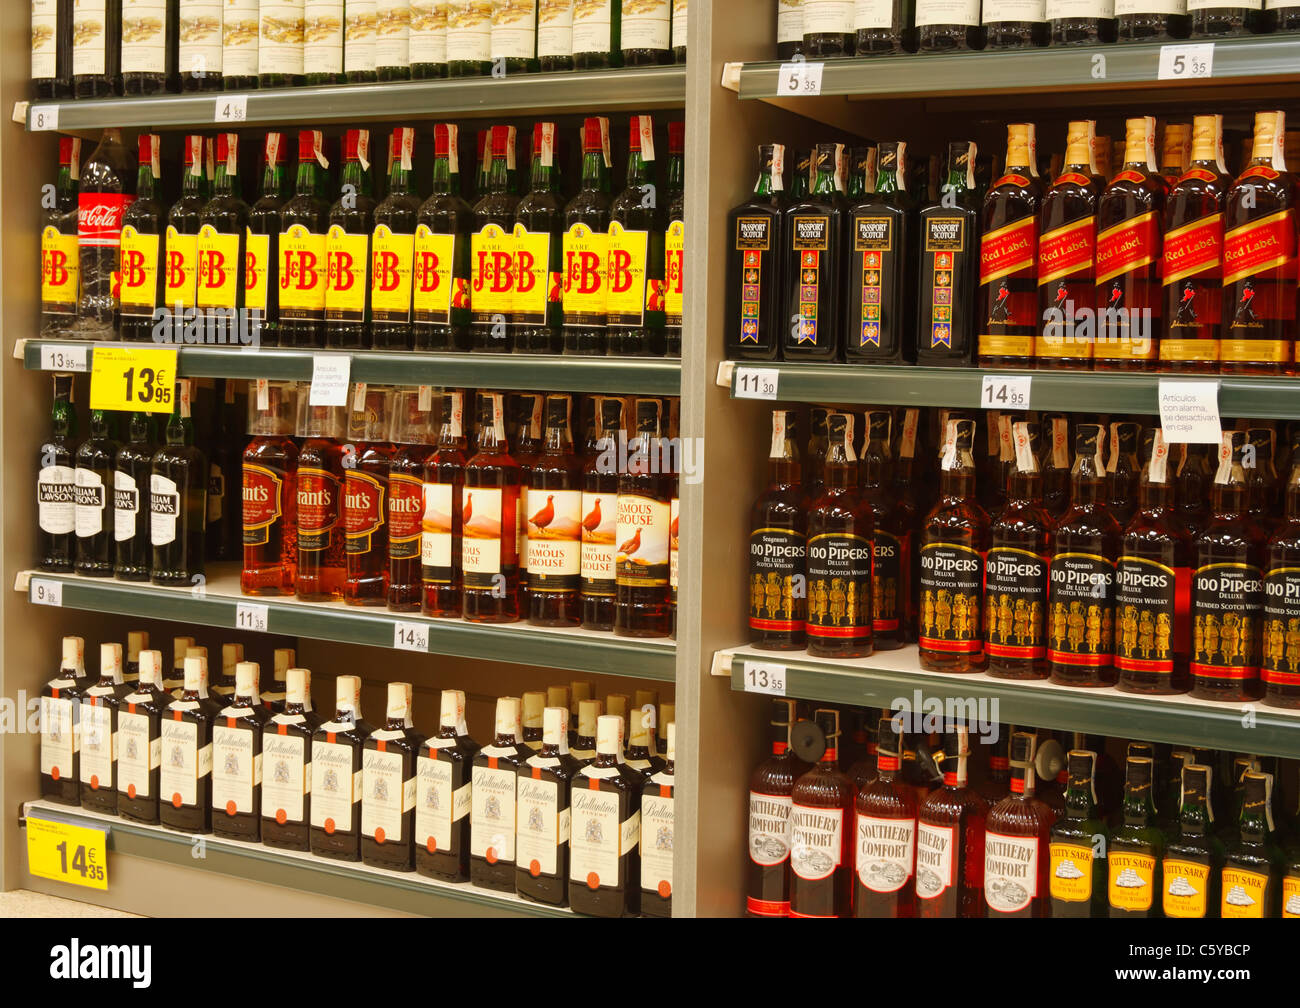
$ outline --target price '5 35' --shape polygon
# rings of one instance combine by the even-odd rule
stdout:
[[[95,348],[91,379],[90,408],[95,409],[170,413],[175,402],[176,350],[156,348]]]

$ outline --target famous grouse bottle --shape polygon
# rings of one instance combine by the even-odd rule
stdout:
[[[671,616],[669,593],[670,499],[675,480],[665,465],[661,420],[662,402],[657,399],[636,399],[636,440],[629,442],[627,471],[619,473],[616,503],[614,633],[619,636],[642,637],[666,637],[670,634]]]
[[[545,397],[545,431],[542,450],[534,457],[528,473],[528,500],[521,513],[526,520],[529,621],[534,625],[547,626],[577,625],[581,620],[580,577],[583,526],[581,477],[580,464],[574,454],[570,432],[571,397],[556,394]]]
[[[516,515],[520,505],[521,468],[509,453],[505,432],[504,395],[496,392],[479,392],[477,450],[465,465],[461,513],[461,559],[463,582],[463,616],[470,622],[490,623],[513,622],[519,618],[518,595],[519,567]]]
[[[580,568],[580,590],[583,628],[610,631],[614,625],[617,590],[617,500],[620,475],[618,464],[610,465],[609,461],[618,457],[620,439],[623,435],[626,400],[620,397],[597,397],[598,436],[594,451],[584,464],[582,479],[582,542]]]

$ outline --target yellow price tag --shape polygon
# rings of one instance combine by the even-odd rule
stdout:
[[[177,353],[175,348],[145,348],[99,347],[94,350],[91,377],[90,408],[117,411],[139,411],[169,413],[174,409]]]
[[[106,831],[36,818],[30,815],[26,819],[28,869],[32,875],[76,885],[104,890],[108,889]]]

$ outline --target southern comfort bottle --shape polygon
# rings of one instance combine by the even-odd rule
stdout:
[[[473,758],[471,791],[469,879],[476,885],[498,891],[513,892],[515,884],[516,848],[517,779],[520,766],[531,751],[521,746],[521,703],[518,697],[500,697],[496,704],[494,740],[483,746]]]
[[[761,917],[789,917],[790,895],[791,794],[795,781],[811,768],[791,750],[789,743],[790,728],[795,719],[795,700],[777,699],[772,702],[769,733],[772,754],[752,771],[749,787],[748,856],[746,899],[746,915]]]
[[[363,775],[363,746],[373,728],[360,718],[360,677],[344,675],[336,679],[336,708],[333,718],[320,724],[312,738],[311,757],[310,850],[315,855],[343,861],[360,861],[360,815]]]
[[[364,741],[362,781],[360,850],[362,862],[373,867],[397,871],[414,871],[414,810],[417,786],[416,760],[425,739],[412,726],[412,687],[410,683],[388,683],[386,717],[383,727],[372,732]]]
[[[616,532],[614,634],[635,637],[667,637],[671,630],[671,613],[669,601],[669,548],[670,502],[675,481],[668,469],[663,437],[660,399],[635,399],[636,438],[628,444],[628,465],[618,478]]]
[[[1011,740],[1010,760],[1011,770],[1010,793],[990,809],[986,822],[984,880],[984,894],[989,917],[1046,917],[1049,911],[1048,887],[1050,863],[1048,842],[1055,815],[1047,805],[1035,796],[1035,773],[1034,764],[1035,736],[1031,733],[1015,733]]]
[[[983,886],[985,822],[989,805],[982,796],[968,785],[969,731],[963,723],[950,725],[943,737],[943,785],[921,801],[917,811],[916,861],[916,916],[932,918],[984,917]]]
[[[462,690],[445,690],[441,693],[439,727],[421,748],[417,758],[414,838],[416,871],[421,875],[446,881],[463,882],[469,878],[471,779],[472,762],[479,747],[469,736],[465,722],[465,699]]]
[[[783,409],[773,411],[768,488],[753,504],[749,545],[749,622],[751,645],[766,650],[801,650],[806,644],[805,623],[808,602],[803,592],[795,591],[798,580],[806,580],[807,507],[802,488],[797,442],[797,412]]]
[[[517,531],[521,469],[509,452],[505,434],[504,395],[496,392],[479,392],[477,450],[465,466],[461,508],[463,592],[463,615],[468,621],[488,623],[513,622],[519,618],[518,599],[519,565]]]
[[[296,475],[299,455],[298,445],[290,436],[294,428],[296,400],[293,384],[256,380],[250,400],[250,440],[243,454],[243,568],[241,574],[241,593],[248,595],[290,595],[294,594],[298,554]]]
[[[875,781],[859,791],[856,799],[854,915],[858,917],[887,918],[916,916],[916,882],[915,878],[917,797],[915,790],[904,784],[901,771],[901,723],[893,714],[880,718],[877,733],[877,775]]]
[[[262,746],[264,773],[262,795],[262,842],[273,847],[301,851],[310,850],[310,788],[312,773],[312,740],[321,720],[312,710],[310,691],[310,671],[295,667],[286,669],[286,692],[284,710],[273,714],[263,727]]]
[[[818,709],[814,714],[814,722],[825,746],[815,766],[798,777],[790,793],[790,917],[848,917],[851,911],[855,844],[850,822],[854,813],[855,789],[851,780],[838,767],[838,744],[841,736],[838,710]]]
[[[349,425],[349,439],[355,446],[350,467],[345,464],[342,510],[346,543],[346,577],[343,588],[343,599],[349,605],[374,606],[386,604],[388,592],[388,504],[391,460],[396,448],[390,440],[393,403],[393,390],[356,383],[352,395],[352,409]]]

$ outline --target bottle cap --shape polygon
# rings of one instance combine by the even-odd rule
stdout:
[[[649,730],[645,712],[639,709],[634,709],[629,712],[630,724],[629,738],[631,746],[647,747],[651,744],[652,736]]]
[[[83,671],[84,651],[84,638],[73,636],[65,636],[62,641],[62,655],[61,668]]]
[[[596,736],[598,721],[601,716],[601,703],[596,700],[579,700],[578,735],[587,738],[592,738]]]
[[[600,754],[622,756],[622,744],[624,724],[620,716],[612,714],[606,714],[598,718],[596,751]]]
[[[222,677],[233,678],[237,664],[243,661],[244,655],[243,645],[238,643],[227,643],[222,645]]]
[[[202,659],[206,665],[208,657],[208,649],[204,646],[191,646],[186,649],[185,658],[197,657]]]
[[[148,648],[149,640],[147,631],[129,631],[126,653],[126,661],[131,662],[138,662],[141,650]]]
[[[685,126],[684,121],[669,121],[668,126],[668,151],[670,155],[679,155],[684,154]]]
[[[542,718],[546,703],[546,694],[540,691],[527,691],[522,694],[522,726],[529,729],[539,729],[543,728]]]
[[[346,131],[344,143],[344,155],[346,161],[359,161],[364,169],[369,169],[369,129],[351,128]]]
[[[491,128],[493,159],[510,158],[511,148],[513,147],[515,128],[510,126],[502,126],[498,125]]]
[[[661,726],[668,724],[675,721],[675,703],[667,702],[659,704],[657,724]]]
[[[291,667],[285,671],[286,689],[286,704],[306,705],[309,692],[310,675],[309,670],[298,667]]]
[[[666,727],[666,737],[665,758],[670,762],[675,762],[675,723],[670,721]]]
[[[345,675],[336,678],[336,709],[340,711],[351,711],[355,717],[360,718],[359,702],[360,698],[360,677]]]
[[[902,751],[902,727],[899,717],[892,713],[887,713],[878,720],[876,740],[878,756],[899,758]]]
[[[293,666],[296,660],[295,650],[291,648],[279,648],[274,651],[273,679],[277,683],[282,683],[286,681],[287,670]]]
[[[569,687],[561,685],[547,687],[546,694],[547,698],[546,702],[548,707],[564,707],[566,711],[571,710],[570,701]]]
[[[267,167],[272,167],[280,165],[282,161],[282,153],[284,149],[284,134],[277,131],[270,131],[265,136],[263,150],[264,162]]]
[[[179,670],[183,669],[184,660],[190,648],[194,646],[194,637],[174,637],[173,644],[173,652],[174,656],[173,667]]]
[[[544,709],[543,716],[543,744],[547,746],[553,746],[567,751],[567,740],[569,712],[566,707],[558,706],[549,706]]]
[[[439,123],[434,126],[434,155],[436,159],[450,158],[450,154],[453,143],[453,137],[458,138],[458,128],[455,124]]]
[[[629,697],[625,694],[608,694],[606,698],[604,708],[606,716],[610,716],[617,715],[626,722],[629,704]]]
[[[517,730],[521,720],[521,702],[519,698],[513,697],[502,697],[497,699],[495,717],[495,735],[500,736],[510,736],[518,740]]]
[[[122,646],[118,643],[101,643],[100,656],[100,669],[102,678],[110,678],[120,682],[122,678]]]
[[[1170,169],[1180,173],[1185,170],[1189,162],[1188,158],[1191,139],[1192,124],[1184,123],[1165,123],[1161,148],[1160,165],[1161,169]]]
[[[186,656],[184,663],[184,689],[188,692],[203,692],[206,684],[206,659],[202,656]]]
[[[234,671],[236,695],[256,700],[259,695],[259,665],[255,662],[241,661],[236,664]]]
[[[404,682],[388,683],[386,716],[388,721],[400,721],[409,726],[411,717],[412,684]]]
[[[341,441],[346,431],[345,406],[323,406],[310,404],[308,395],[297,395],[298,420],[296,424],[296,436],[302,438],[314,438]]]
[[[248,432],[254,436],[291,436],[294,432],[299,406],[297,401],[298,383],[273,381],[265,379],[257,379],[253,383],[247,403],[248,413]]]
[[[657,707],[659,702],[659,695],[657,690],[649,689],[639,689],[634,692],[634,697],[633,704],[638,709],[642,709],[648,704]]]
[[[420,386],[415,388],[403,388],[393,389],[390,394],[390,424],[386,440],[398,445],[431,445],[435,443],[434,428],[432,422],[433,389],[429,386]]]
[[[227,174],[232,176],[238,174],[238,134],[222,132],[218,134],[216,140],[216,158],[218,163],[224,166]]]
[[[162,652],[155,650],[144,650],[139,653],[139,681],[142,686],[161,686]]]

